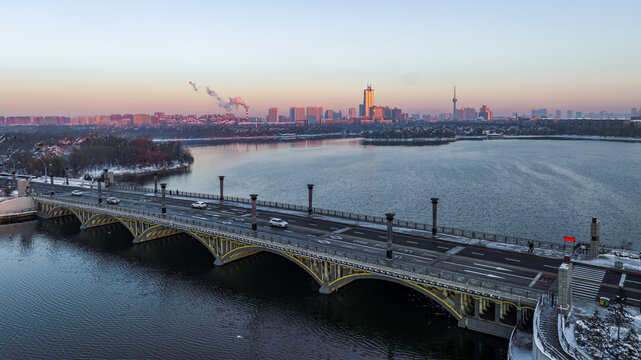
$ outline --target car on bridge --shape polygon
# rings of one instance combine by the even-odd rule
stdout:
[[[206,203],[205,203],[201,201],[197,201],[197,202],[191,204],[192,209],[193,208],[200,209],[206,209],[207,207]]]
[[[73,190],[71,193],[72,196],[82,196],[83,194],[83,192],[79,190]]]
[[[107,204],[119,204],[120,200],[114,197],[108,197],[106,200]]]
[[[271,218],[269,222],[271,226],[283,228],[287,228],[288,224],[287,222],[279,218]]]

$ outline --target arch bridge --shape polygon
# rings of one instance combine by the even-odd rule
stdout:
[[[133,243],[139,244],[180,233],[184,233],[201,243],[214,256],[214,265],[223,265],[260,252],[271,252],[292,261],[311,276],[318,283],[320,293],[329,294],[354,281],[364,279],[375,279],[394,282],[418,291],[439,304],[458,321],[458,326],[508,339],[515,325],[529,325],[540,293],[532,289],[521,289],[475,279],[455,273],[442,272],[437,269],[416,269],[393,260],[340,251],[318,244],[303,244],[295,240],[232,227],[224,227],[203,221],[202,222],[156,213],[140,211],[109,205],[102,205],[42,196],[33,196],[39,217],[49,219],[66,216],[74,216],[79,220],[81,229],[87,229],[115,223],[121,223],[133,236]]]

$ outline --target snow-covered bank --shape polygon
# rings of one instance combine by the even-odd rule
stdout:
[[[97,166],[91,169],[82,171],[83,176],[88,175],[91,177],[99,177],[104,171],[104,169],[108,169],[109,172],[113,172],[114,176],[131,176],[152,174],[155,172],[163,172],[180,170],[189,168],[189,164],[183,163],[176,160],[174,163],[168,166],[164,166],[160,167],[151,165],[149,166],[137,166],[133,167],[115,166],[106,165],[102,166]]]

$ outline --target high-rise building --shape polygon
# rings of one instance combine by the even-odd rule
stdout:
[[[270,123],[274,123],[278,122],[279,118],[279,109],[276,107],[272,108],[268,108],[267,122]]]
[[[636,115],[638,111],[636,107],[633,107],[631,110],[631,116],[635,116]]]
[[[576,114],[576,118],[583,118],[583,113],[579,111],[577,111]]]
[[[348,111],[348,116],[349,118],[353,118],[356,117],[356,108],[349,108]]]
[[[334,111],[332,110],[327,110],[326,109],[324,118],[327,119],[333,119],[334,117]]]
[[[289,121],[292,122],[304,121],[306,120],[305,113],[305,108],[301,107],[290,107],[290,116]]]
[[[384,119],[385,115],[385,107],[379,106],[372,106],[370,109],[370,117],[371,115],[373,121],[376,122],[380,122]]]
[[[572,118],[574,117],[574,113],[573,110],[567,110],[566,115],[567,118]]]
[[[561,118],[562,111],[560,110],[556,110],[555,113],[555,117],[557,118]]]
[[[308,124],[320,124],[323,114],[323,108],[321,107],[307,107],[307,118]]]
[[[468,108],[462,107],[461,109],[457,110],[456,120],[467,121],[477,120],[478,119],[478,115],[475,109],[473,108]]]
[[[542,109],[532,109],[531,113],[532,117],[539,117],[546,118],[548,115],[548,110],[544,108]]]
[[[479,110],[478,117],[480,118],[484,118],[485,120],[492,121],[493,119],[493,113],[487,105],[482,105],[481,109]]]
[[[371,115],[370,108],[375,105],[374,104],[374,92],[371,86],[372,85],[368,85],[366,89],[364,91],[364,98],[363,103],[361,108],[361,112],[360,116],[370,117]]]
[[[457,120],[457,112],[456,105],[457,101],[456,94],[456,88],[454,85],[454,95],[452,100],[453,104],[452,120]]]

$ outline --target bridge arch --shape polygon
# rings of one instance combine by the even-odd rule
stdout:
[[[245,245],[243,246],[237,247],[223,254],[216,259],[215,265],[222,265],[254,254],[260,252],[268,252],[283,257],[299,266],[301,268],[313,278],[319,285],[323,286],[323,281],[321,275],[316,273],[310,266],[293,255],[283,252],[275,250],[252,245]]]
[[[337,290],[340,288],[357,280],[364,279],[373,279],[396,283],[415,290],[431,299],[440,305],[457,320],[463,319],[463,315],[456,310],[454,304],[449,303],[445,297],[441,294],[442,290],[419,284],[417,284],[407,280],[392,278],[381,275],[369,273],[356,273],[341,277],[328,283],[326,290],[329,293]]]

